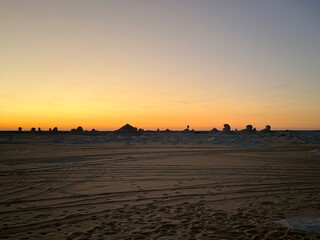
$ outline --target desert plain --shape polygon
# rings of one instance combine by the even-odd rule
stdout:
[[[75,134],[67,133],[51,134],[29,133],[0,133],[0,239],[174,239],[320,239],[320,132],[294,132],[286,131],[267,134],[181,133],[148,132],[134,135],[108,133],[102,134]]]

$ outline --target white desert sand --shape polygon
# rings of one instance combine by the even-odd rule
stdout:
[[[309,228],[295,228],[290,219],[300,219],[304,225],[308,225],[308,219],[320,219],[320,155],[312,151],[320,148],[320,132],[311,132],[298,134],[290,133],[244,135],[164,133],[146,133],[140,136],[102,134],[93,136],[64,134],[49,135],[41,134],[0,134],[0,141],[0,207],[0,239],[6,239],[320,239],[319,227]]]

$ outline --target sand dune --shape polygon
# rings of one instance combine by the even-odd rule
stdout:
[[[299,219],[305,224],[304,219],[317,219],[320,215],[320,156],[312,151],[319,148],[319,134],[294,136],[251,136],[201,135],[171,133],[167,135],[161,134],[147,134],[140,136],[77,136],[65,135],[57,136],[1,135],[0,142],[1,165],[0,176],[1,181],[0,204],[1,228],[0,235],[1,239],[320,239],[318,228],[295,228],[289,219]]]

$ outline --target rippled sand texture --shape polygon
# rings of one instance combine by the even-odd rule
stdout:
[[[211,144],[170,144],[146,142],[129,144],[127,143],[81,144],[51,143],[29,139],[25,142],[3,142],[0,146],[1,161],[0,238],[6,239],[320,239],[320,234],[290,229],[278,223],[278,220],[294,217],[320,217],[320,155],[309,153],[318,146],[298,144],[284,144],[252,149]]]

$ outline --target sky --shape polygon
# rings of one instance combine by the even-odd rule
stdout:
[[[56,126],[60,129],[68,130],[81,125],[84,129],[114,130],[127,123],[143,129],[184,129],[187,125],[196,130],[222,128],[224,123],[229,123],[232,128],[243,129],[248,123],[261,130],[267,123],[274,129],[320,129],[320,0],[161,0],[157,1],[143,0],[54,0],[0,0],[0,130],[25,129],[40,127],[45,130]]]

